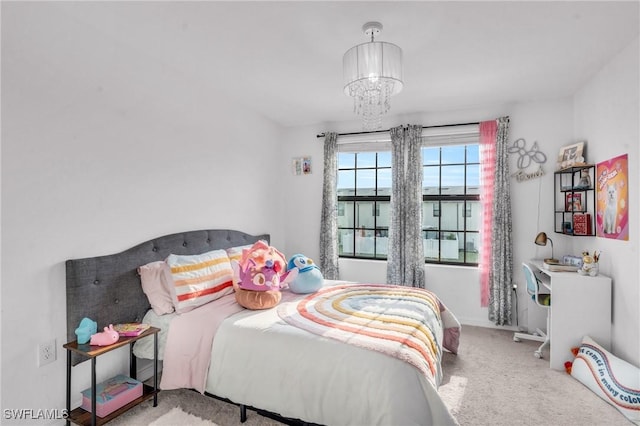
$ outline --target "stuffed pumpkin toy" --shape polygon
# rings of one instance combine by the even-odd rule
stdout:
[[[258,241],[250,248],[244,250],[240,262],[231,262],[234,270],[234,282],[235,296],[238,303],[245,308],[254,310],[267,309],[277,305],[280,301],[282,296],[280,290],[285,284],[282,280],[286,272],[286,261],[284,255],[263,241]]]

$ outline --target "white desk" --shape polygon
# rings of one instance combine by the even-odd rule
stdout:
[[[544,268],[541,259],[528,261],[534,272],[542,282],[551,292],[551,321],[549,333],[550,339],[550,367],[557,370],[564,370],[564,362],[574,360],[570,348],[579,346],[584,335],[588,335],[605,348],[610,351],[611,339],[611,279],[603,274],[595,277],[583,276],[575,272],[552,272]]]

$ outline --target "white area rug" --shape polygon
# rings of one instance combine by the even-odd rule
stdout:
[[[207,420],[201,419],[201,418],[183,411],[179,408],[175,407],[167,413],[163,415],[153,422],[148,425],[151,426],[174,426],[178,425],[201,426],[218,426],[217,424]]]

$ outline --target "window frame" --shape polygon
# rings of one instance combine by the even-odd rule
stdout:
[[[477,267],[479,264],[479,254],[475,262],[467,261],[468,253],[467,244],[472,241],[468,238],[470,234],[477,234],[479,240],[480,229],[476,230],[472,230],[468,229],[468,220],[471,216],[466,214],[467,210],[471,211],[471,204],[474,202],[480,203],[480,196],[479,192],[475,194],[469,193],[468,168],[471,165],[481,165],[481,161],[479,157],[477,162],[472,162],[468,157],[469,151],[467,147],[472,145],[477,147],[479,153],[480,146],[479,141],[471,142],[444,144],[423,144],[423,149],[428,148],[439,148],[439,160],[437,165],[432,164],[426,165],[423,157],[423,169],[429,167],[434,168],[438,167],[438,189],[437,194],[433,195],[423,193],[422,198],[423,203],[428,202],[433,202],[434,217],[437,218],[438,226],[434,229],[424,225],[422,228],[423,236],[430,232],[435,232],[439,235],[438,242],[438,259],[434,260],[425,256],[425,263],[436,264]],[[443,194],[442,173],[443,166],[462,166],[464,171],[463,194]],[[463,229],[455,229],[443,228],[442,224],[443,216],[443,209],[442,204],[449,202],[462,202],[463,207],[461,217],[463,220]],[[447,239],[442,236],[456,233],[458,237],[463,234],[462,248],[457,249],[462,253],[462,262],[442,259],[442,240]],[[464,160],[461,162],[443,162],[442,151],[448,146],[464,146]],[[439,207],[436,209],[436,203]]]
[[[425,253],[424,264],[433,264],[472,267],[478,267],[480,258],[479,249],[475,250],[477,260],[469,259],[469,253],[474,251],[468,249],[468,243],[475,241],[469,235],[476,234],[476,244],[480,239],[480,227],[476,230],[469,229],[469,220],[472,214],[472,203],[478,203],[481,209],[480,193],[469,193],[468,177],[469,165],[477,165],[481,174],[480,142],[477,125],[472,124],[460,126],[451,126],[452,130],[430,129],[436,132],[422,132],[422,149],[440,147],[439,164],[435,165],[425,165],[423,155],[423,167],[439,167],[438,194],[427,194],[423,191],[422,202],[435,201],[438,205],[438,229],[430,229],[423,223],[423,241],[426,232],[438,232],[438,259],[427,258]],[[378,133],[375,140],[367,140],[365,135],[361,135],[355,143],[347,141],[341,150],[339,138],[339,154],[346,153],[354,154],[353,167],[337,167],[338,171],[351,170],[354,174],[354,190],[352,195],[337,195],[338,211],[341,202],[353,204],[353,223],[350,227],[338,226],[338,240],[341,245],[342,230],[352,231],[353,238],[352,243],[353,250],[346,254],[339,249],[339,258],[387,261],[387,254],[381,255],[377,253],[378,240],[376,231],[380,229],[378,224],[380,203],[390,203],[391,195],[379,195],[378,169],[391,169],[391,165],[379,167],[378,154],[391,152],[390,137],[380,138]],[[462,166],[464,170],[463,194],[442,194],[442,166]],[[461,214],[464,223],[462,229],[442,229],[442,202],[462,202],[463,208]],[[453,233],[463,238],[462,245],[457,248],[462,255],[462,261],[450,261],[442,258],[442,244],[440,239],[443,235]],[[357,196],[357,174],[357,170],[375,170],[375,195]],[[369,231],[374,237],[374,251],[372,255],[357,255],[356,250],[356,232]],[[373,228],[358,228],[358,220],[356,208],[358,202],[372,202]],[[442,148],[449,146],[461,146],[465,146],[463,163],[442,162]],[[358,154],[376,152],[375,166],[359,168],[357,158]],[[478,162],[470,161],[467,145],[478,146]],[[472,130],[468,131],[468,126],[473,126]],[[352,206],[344,205],[344,210]],[[481,176],[477,187],[480,187]]]
[[[384,166],[379,166],[378,153],[390,153],[390,149],[381,151],[370,151],[348,152],[354,154],[354,163],[353,167],[338,167],[338,173],[341,171],[354,171],[354,195],[337,195],[337,209],[341,211],[341,202],[348,203],[352,203],[353,226],[349,227],[342,227],[338,225],[338,239],[340,245],[341,230],[348,230],[353,231],[353,255],[349,254],[341,254],[339,249],[339,257],[372,260],[387,260],[386,253],[383,258],[377,252],[378,245],[377,232],[383,230],[388,232],[388,226],[385,228],[380,228],[378,224],[380,209],[380,203],[390,203],[391,195],[379,195],[378,182],[379,170],[391,170],[391,164]],[[375,178],[375,195],[357,195],[358,181],[358,170],[373,170]],[[373,253],[371,256],[367,255],[356,255],[356,233],[368,232],[373,234]],[[359,202],[372,202],[372,207],[371,216],[373,220],[373,227],[358,226],[358,209],[357,207]],[[375,162],[374,166],[370,166],[358,167],[358,154],[366,153],[375,153]],[[344,204],[343,211],[345,212],[351,207]]]

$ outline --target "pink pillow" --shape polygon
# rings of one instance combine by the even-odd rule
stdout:
[[[138,272],[141,278],[141,283],[143,291],[147,297],[154,312],[158,315],[168,314],[174,312],[174,308],[172,296],[169,290],[170,286],[173,286],[172,278],[170,269],[168,265],[165,261],[156,261],[139,267]]]

